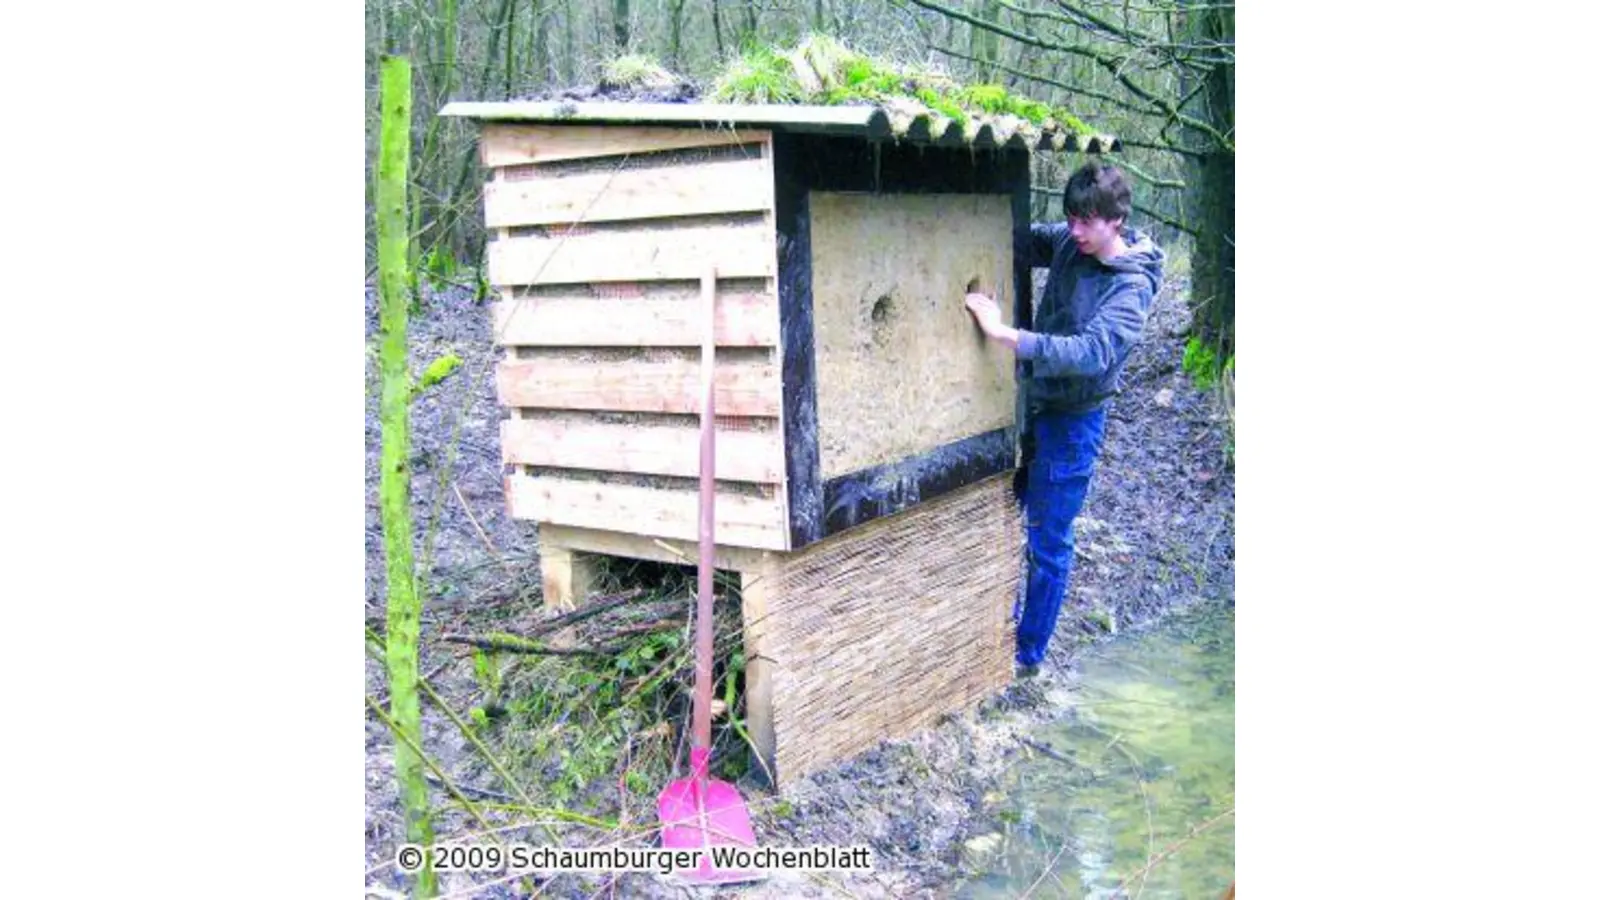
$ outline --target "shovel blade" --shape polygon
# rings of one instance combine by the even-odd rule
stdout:
[[[734,786],[724,781],[707,778],[701,783],[692,777],[671,782],[658,798],[658,813],[662,828],[662,845],[664,849],[705,851],[697,870],[677,872],[679,878],[698,883],[723,883],[762,880],[763,872],[732,869],[720,869],[715,866],[711,851],[713,846],[735,846],[753,850],[757,845],[748,809]]]

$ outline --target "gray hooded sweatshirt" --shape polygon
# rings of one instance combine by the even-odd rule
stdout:
[[[1154,298],[1161,286],[1165,255],[1149,235],[1125,225],[1121,234],[1129,252],[1105,262],[1080,252],[1065,223],[1031,225],[1031,240],[1025,249],[1030,267],[1050,267],[1048,280],[1034,318],[1034,331],[1020,331],[1017,355],[1023,362],[1021,410],[1026,420],[1043,411],[1079,413],[1093,410],[1120,391],[1122,370],[1133,347],[1139,342]]]

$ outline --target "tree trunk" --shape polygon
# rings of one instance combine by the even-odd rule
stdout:
[[[422,248],[419,238],[425,221],[440,219],[439,213],[450,206],[449,165],[439,162],[437,149],[442,118],[431,114],[427,119],[421,150],[414,173],[416,186],[423,189],[431,179],[433,188],[427,192],[435,200],[428,204],[420,193],[411,200],[411,239],[408,256],[408,275],[413,278],[413,302],[421,307],[421,280],[414,278],[420,267]],[[438,83],[438,90],[433,93],[431,105],[436,107],[448,101],[456,86],[459,7],[456,0],[443,0],[442,20],[434,51],[439,83],[428,77],[428,84]],[[435,244],[447,239],[449,235],[434,233],[433,240]]]
[[[629,0],[613,0],[613,28],[618,54],[627,54],[630,46],[630,5]]]
[[[512,96],[515,67],[515,32],[516,10],[515,3],[510,0],[504,0],[506,7],[506,14],[504,18],[505,34],[505,65],[503,98],[509,100]]]
[[[717,56],[719,64],[725,58],[719,0],[711,0],[711,14]]]
[[[998,59],[999,51],[999,34],[974,26],[971,29],[969,55],[984,62],[976,65],[976,80],[987,83],[994,80],[997,70],[994,64]],[[1001,10],[999,0],[982,0],[975,16],[985,21],[998,23]]]
[[[515,0],[501,0],[495,19],[497,24],[491,30],[475,97],[486,97],[497,60],[498,46],[504,33],[506,51],[504,77],[506,99],[510,97],[512,81],[514,36],[511,31],[515,18]],[[460,196],[467,192],[470,180],[477,168],[478,157],[474,147],[468,146],[461,155],[461,161],[453,188],[447,196]],[[455,244],[461,251],[456,257],[460,259],[476,258],[478,249],[478,230],[468,226],[464,220],[458,220]]]
[[[669,65],[673,72],[682,74],[682,28],[684,7],[687,0],[669,0]]]
[[[553,12],[548,4],[548,0],[532,0],[530,36],[531,44],[527,57],[529,61],[532,87],[536,88],[545,84],[550,78],[548,43],[550,18]]]
[[[572,0],[569,0],[563,13],[563,43],[562,78],[565,86],[572,86],[576,80],[575,17],[576,13]]]
[[[1234,353],[1234,154],[1192,133],[1189,139],[1199,146],[1209,147],[1203,159],[1190,163],[1189,171],[1196,184],[1198,209],[1194,219],[1199,233],[1194,244],[1192,306],[1196,313],[1196,333],[1215,348],[1219,364]],[[1234,126],[1232,65],[1217,64],[1204,73],[1201,92],[1205,108],[1202,119],[1227,136]],[[1185,29],[1193,41],[1233,41],[1233,10],[1207,6],[1187,11],[1189,28]]]
[[[1192,301],[1197,313],[1197,333],[1216,348],[1218,361],[1223,361],[1233,353],[1234,285],[1234,160],[1232,154],[1214,150],[1196,165],[1200,188],[1198,232],[1194,247]]]
[[[504,77],[508,96],[510,89],[513,45],[509,31],[511,22],[514,18],[514,0],[500,0],[500,4],[495,16],[496,26],[491,30],[483,64],[478,81],[476,98],[485,98],[496,65],[499,45],[504,34],[506,44],[505,65]]]
[[[415,579],[409,464],[409,411],[411,388],[407,362],[407,248],[411,242],[406,218],[411,124],[410,64],[404,57],[390,57],[382,60],[380,148],[377,200],[382,385],[381,426],[380,518],[385,547],[387,583],[386,661],[390,685],[390,714],[397,730],[421,746],[418,655],[421,603]],[[409,844],[431,845],[432,832],[422,758],[400,739],[395,740],[395,770]],[[416,897],[432,897],[438,890],[427,852],[416,885]]]
[[[738,44],[741,51],[752,46],[758,33],[757,13],[755,3],[747,0],[741,7],[742,13],[738,36]]]

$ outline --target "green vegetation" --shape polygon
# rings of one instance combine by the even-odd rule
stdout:
[[[418,677],[421,600],[417,588],[413,556],[413,529],[409,478],[411,380],[407,370],[407,328],[410,303],[408,265],[407,194],[410,141],[411,72],[408,59],[392,56],[382,59],[382,126],[377,191],[377,225],[380,279],[381,370],[382,374],[381,414],[380,515],[386,558],[387,592],[386,658],[391,702],[388,716],[396,733],[395,770],[409,842],[427,844],[433,840],[422,755],[418,751],[422,738]],[[416,895],[429,898],[437,893],[436,876],[427,862],[417,875]]]
[[[1235,355],[1231,353],[1224,358],[1218,355],[1215,342],[1194,334],[1186,344],[1182,364],[1183,369],[1201,390],[1214,390],[1218,401],[1226,417],[1228,433],[1224,450],[1226,460],[1231,467],[1234,461],[1235,412],[1234,403]]]
[[[666,87],[679,82],[678,76],[661,66],[653,57],[643,54],[630,54],[613,59],[604,66],[601,83],[610,87],[639,88]]]
[[[749,103],[796,103],[806,99],[806,93],[796,78],[790,61],[769,48],[753,48],[732,61],[713,84],[710,93],[711,99],[716,102]]]
[[[1184,370],[1199,389],[1208,390],[1216,386],[1225,373],[1231,373],[1235,359],[1231,355],[1224,359],[1220,359],[1217,354],[1214,345],[1198,336],[1192,336],[1186,344],[1182,364]]]
[[[435,360],[426,367],[416,390],[417,395],[442,382],[457,370],[463,363],[462,359],[453,352]]]
[[[502,623],[484,621],[474,627],[483,636],[508,648],[521,647],[532,652],[481,652],[473,658],[483,716],[473,716],[478,735],[522,785],[537,786],[539,802],[563,808],[606,809],[616,802],[630,811],[653,806],[657,793],[681,767],[678,724],[685,719],[693,670],[693,649],[686,612],[692,607],[693,585],[689,576],[670,568],[635,599],[578,624],[571,635],[575,647],[598,652],[551,656],[538,650],[547,645],[543,638],[518,638],[497,629]],[[742,631],[735,598],[718,600],[713,693],[726,707],[713,721],[713,775],[733,781],[746,774],[754,758],[744,723]],[[598,604],[624,580],[618,571],[629,564],[611,560],[602,572]],[[523,630],[506,622],[507,630]],[[619,786],[628,799],[619,800]]]
[[[1095,130],[1068,111],[1008,91],[999,84],[961,85],[949,76],[917,67],[903,67],[855,52],[830,36],[812,35],[793,48],[766,45],[752,47],[726,66],[712,84],[708,99],[714,102],[749,104],[778,103],[804,103],[830,105],[891,104],[915,114],[931,113],[950,119],[964,126],[974,118],[1013,116],[1039,128],[1058,126],[1080,134],[1095,134]]]

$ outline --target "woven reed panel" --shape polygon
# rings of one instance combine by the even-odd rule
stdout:
[[[1009,618],[1021,575],[1022,521],[1010,494],[1009,473],[974,484],[903,512],[838,534],[781,560],[771,571],[762,645],[772,660],[772,715],[778,778],[787,781],[859,753],[882,740],[906,736],[980,700],[1008,684],[1013,673],[1014,627]]]

